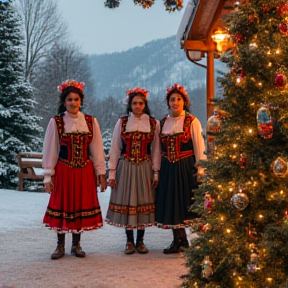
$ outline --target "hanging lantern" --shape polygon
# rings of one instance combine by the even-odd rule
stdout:
[[[177,10],[181,10],[183,7],[183,0],[164,0],[164,4],[166,8],[166,11],[171,12],[173,12]]]
[[[273,123],[272,119],[271,112],[268,106],[262,105],[257,112],[257,123],[258,129],[260,136],[264,138],[264,139],[268,139],[272,138],[273,134]]]
[[[283,158],[279,157],[272,163],[272,166],[273,174],[278,177],[283,178],[287,176],[288,172],[288,167],[287,163]]]
[[[212,36],[212,40],[216,43],[216,48],[219,53],[222,53],[233,47],[234,47],[233,39],[227,31],[221,28],[217,28],[217,30],[215,30]]]
[[[106,0],[104,3],[104,7],[106,8],[113,9],[118,8],[121,2],[121,0]]]
[[[134,4],[137,5],[143,6],[141,7],[144,9],[146,9],[151,8],[155,1],[156,0],[134,0]]]

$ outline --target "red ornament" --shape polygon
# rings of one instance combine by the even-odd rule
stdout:
[[[211,211],[212,209],[212,205],[213,203],[211,195],[208,193],[206,193],[204,203],[204,209],[207,210]]]
[[[247,160],[246,155],[245,153],[241,153],[240,156],[240,168],[245,168],[247,164]]]
[[[235,36],[236,43],[243,43],[245,41],[246,37],[239,33],[238,32]]]
[[[275,86],[279,89],[284,89],[287,83],[287,79],[285,75],[283,74],[277,74],[274,80],[274,82]]]
[[[283,35],[287,36],[288,34],[288,27],[286,23],[281,23],[279,26],[279,30]]]
[[[288,34],[288,17],[285,17],[284,21],[279,26],[279,31],[285,36],[287,36]]]
[[[286,15],[288,14],[288,4],[286,4],[278,6],[279,13],[281,16]]]

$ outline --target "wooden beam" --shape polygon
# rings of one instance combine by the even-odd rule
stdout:
[[[202,42],[204,41],[194,40],[186,40],[182,42],[182,47],[184,50],[199,51],[206,52],[210,51],[214,51],[216,50],[216,46],[215,42],[211,41],[208,43]]]

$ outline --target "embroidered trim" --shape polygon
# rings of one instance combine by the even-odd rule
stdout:
[[[128,215],[147,214],[155,212],[156,208],[155,204],[147,204],[136,206],[132,206],[124,205],[114,204],[110,202],[109,205],[109,210],[110,210],[117,213]]]

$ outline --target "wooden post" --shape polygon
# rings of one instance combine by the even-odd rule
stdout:
[[[213,115],[214,105],[212,101],[214,98],[214,55],[214,51],[208,51],[207,54],[207,68],[206,87],[206,91],[207,111],[207,119],[211,116]]]

